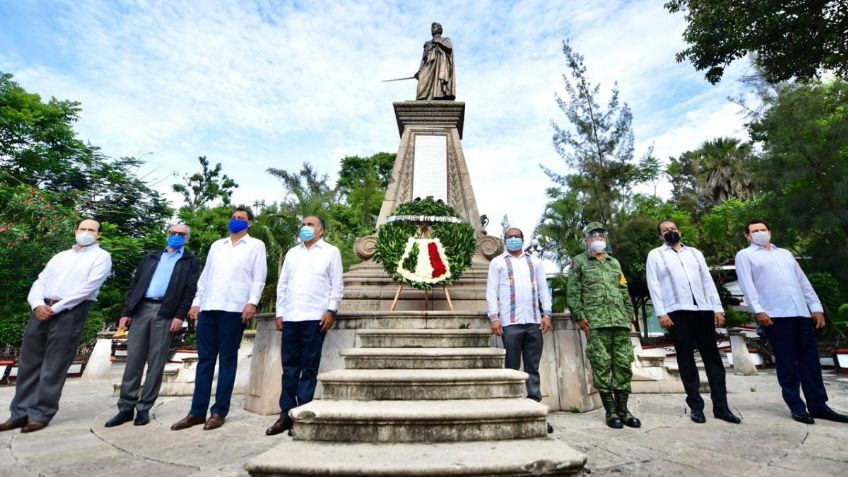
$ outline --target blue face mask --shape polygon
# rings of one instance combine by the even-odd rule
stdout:
[[[178,250],[182,248],[185,244],[186,238],[182,236],[178,235],[169,235],[167,241],[167,245],[174,250]]]
[[[522,248],[523,243],[523,239],[516,237],[507,238],[505,242],[507,250],[511,252],[520,251]]]
[[[248,228],[249,224],[247,220],[244,220],[232,218],[229,220],[228,227],[229,231],[233,234],[239,233],[239,232],[243,231]]]
[[[314,227],[310,226],[303,226],[300,228],[299,235],[300,239],[304,242],[312,240],[315,236]]]

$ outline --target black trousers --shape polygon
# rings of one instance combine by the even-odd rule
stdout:
[[[523,371],[529,375],[526,383],[527,397],[536,401],[541,401],[540,379],[539,368],[543,347],[543,336],[539,324],[516,324],[503,327],[503,342],[506,353],[505,360],[505,368],[519,370],[523,361]]]
[[[674,325],[670,330],[674,344],[680,374],[687,396],[686,401],[691,410],[704,411],[704,401],[699,392],[700,380],[694,357],[695,348],[700,353],[711,390],[711,398],[714,410],[727,408],[725,370],[720,356],[715,337],[714,315],[713,311],[685,311],[681,310],[668,313]]]
[[[48,424],[59,409],[59,402],[69,367],[73,363],[88,313],[90,302],[83,302],[75,307],[56,314],[49,321],[39,321],[32,314],[25,328],[19,359],[19,367],[15,395],[10,405],[11,421],[34,421]]]
[[[773,325],[764,328],[766,336],[770,343],[775,355],[775,364],[778,380],[782,390],[782,395],[791,411],[801,413],[807,409],[813,414],[827,410],[827,394],[822,378],[819,357],[811,319],[807,317],[773,317]],[[807,401],[806,406],[800,395],[799,386],[803,389]]]
[[[281,394],[280,399],[281,417],[287,417],[290,410],[309,402],[313,399],[317,385],[317,378],[325,334],[320,331],[320,320],[309,320],[297,322],[284,322],[282,333],[282,347],[281,351],[283,372]]]

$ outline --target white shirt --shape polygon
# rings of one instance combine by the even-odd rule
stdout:
[[[265,244],[260,240],[253,238],[246,234],[234,244],[229,237],[214,242],[210,248],[204,268],[198,281],[196,294],[192,306],[199,306],[201,311],[210,310],[233,312],[242,312],[247,304],[257,305],[261,297],[267,274],[266,251]]]
[[[542,262],[537,258],[531,255],[512,256],[507,252],[492,260],[489,267],[487,282],[486,296],[490,320],[499,319],[503,325],[541,323],[541,315],[551,315],[552,305]],[[515,285],[515,320],[511,320],[511,290],[506,260],[509,255],[512,266]],[[527,263],[527,256],[531,259],[535,276],[537,301],[534,303],[530,277],[531,271]],[[539,301],[541,301],[542,308],[539,312]]]
[[[738,251],[735,259],[738,281],[745,297],[746,304],[756,313],[764,312],[771,317],[810,317],[810,312],[823,312],[822,304],[806,276],[791,253],[772,244],[770,250],[752,243],[748,248]]]
[[[649,291],[656,315],[661,316],[674,311],[686,310],[691,311],[712,311],[716,313],[723,313],[723,308],[716,288],[702,253],[693,247],[682,246],[679,252],[672,247],[665,244],[649,252],[646,265],[646,274]]]
[[[52,257],[31,287],[27,300],[33,310],[39,306],[45,305],[44,299],[61,300],[51,307],[55,314],[72,308],[85,301],[92,301],[96,299],[100,288],[111,272],[111,255],[96,243],[86,247],[80,247],[79,251],[74,248],[59,253]]]
[[[320,239],[308,248],[302,243],[290,249],[285,257],[278,281],[276,314],[287,322],[297,322],[315,320],[320,320],[326,310],[337,310],[343,295],[343,270],[340,252],[338,248]]]

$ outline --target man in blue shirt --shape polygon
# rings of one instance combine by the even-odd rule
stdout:
[[[195,294],[201,266],[197,257],[184,248],[190,237],[190,228],[184,224],[176,224],[169,229],[166,249],[150,252],[141,261],[133,277],[118,326],[118,331],[132,327],[128,336],[127,360],[123,376],[118,404],[119,413],[106,423],[105,427],[113,427],[135,419],[134,425],[144,425],[149,423],[149,412],[158,396],[173,334],[180,330]],[[148,369],[143,388],[139,387],[146,362]]]
[[[745,228],[745,236],[751,245],[737,253],[735,262],[738,279],[748,306],[755,315],[758,323],[763,327],[774,352],[777,375],[783,397],[789,408],[793,419],[806,424],[814,424],[814,418],[848,423],[848,416],[837,412],[827,406],[827,394],[822,377],[814,330],[825,326],[825,318],[822,305],[811,284],[791,253],[772,244],[770,231],[766,222],[758,219],[749,221]],[[803,389],[807,404],[801,399],[799,386]]]

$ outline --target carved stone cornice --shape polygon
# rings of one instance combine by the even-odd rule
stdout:
[[[460,138],[462,138],[464,122],[465,103],[454,101],[404,101],[404,102],[393,102],[399,134],[402,138],[406,126],[415,126],[445,128],[456,128]]]

